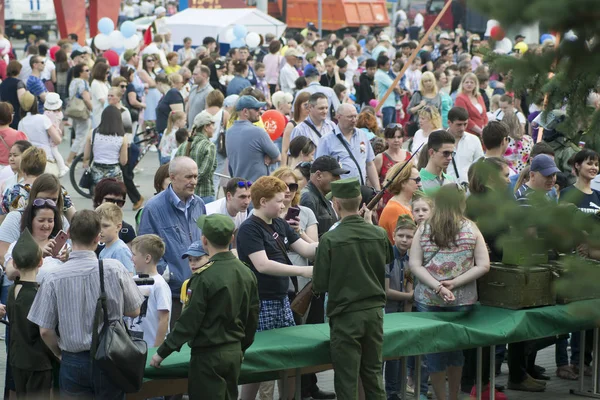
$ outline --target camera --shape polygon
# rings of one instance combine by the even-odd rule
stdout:
[[[149,277],[149,275],[145,274],[139,274],[137,278],[134,278],[134,282],[135,282],[137,286],[141,286],[152,285],[154,284],[154,279]]]

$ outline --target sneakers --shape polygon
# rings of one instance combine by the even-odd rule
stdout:
[[[484,388],[481,399],[486,400],[490,399],[490,387],[489,382]],[[507,400],[507,396],[503,393],[495,389],[495,399],[498,400]],[[471,391],[470,394],[470,398],[476,398],[477,394],[477,387],[473,386]]]
[[[134,204],[132,209],[134,210],[132,211],[137,211],[139,209],[143,206],[145,200],[143,196],[142,196],[139,201]]]
[[[522,391],[531,392],[541,392],[545,390],[546,386],[544,381],[539,381],[532,378],[531,376],[527,375],[526,379],[520,383],[516,383],[509,381],[507,387],[510,390]]]

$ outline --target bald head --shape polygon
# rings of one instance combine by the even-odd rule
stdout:
[[[355,126],[356,128],[357,116],[357,111],[355,107],[351,104],[343,103],[337,109],[337,113],[338,125],[342,133],[346,134],[354,131]]]
[[[187,201],[194,193],[198,179],[198,168],[196,163],[193,159],[183,156],[176,157],[169,163],[169,174],[171,181],[172,189],[181,201]]]

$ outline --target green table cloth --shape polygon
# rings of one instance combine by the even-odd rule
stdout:
[[[386,314],[384,320],[384,357],[389,358],[487,346],[546,337],[594,328],[600,319],[600,300],[588,300],[565,305],[519,310],[511,310],[477,305],[470,313],[404,313]],[[240,383],[254,382],[270,379],[276,376],[271,372],[330,364],[329,345],[329,327],[326,323],[285,328],[256,333],[255,341],[245,354]],[[149,362],[157,348],[149,349],[148,362],[145,372],[146,379],[187,378],[190,355],[190,349],[186,344],[179,353],[174,353],[164,360],[160,369],[150,367]]]

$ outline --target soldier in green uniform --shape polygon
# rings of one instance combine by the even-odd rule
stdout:
[[[151,365],[158,368],[163,360],[175,351],[179,351],[183,344],[188,343],[191,348],[188,389],[190,399],[206,398],[236,400],[238,395],[238,381],[244,352],[252,344],[258,324],[259,304],[257,281],[253,272],[230,252],[229,248],[235,228],[233,221],[227,215],[214,214],[209,216],[203,215],[197,219],[197,225],[202,231],[202,245],[210,257],[210,263],[204,266],[201,272],[193,274],[189,284],[187,304],[174,328],[152,358]]]
[[[365,221],[359,214],[361,198],[360,184],[357,178],[348,178],[330,183],[334,208],[342,221],[338,226],[321,237],[316,254],[313,273],[313,290],[317,293],[328,293],[327,316],[329,317],[331,341],[330,345],[331,357],[335,373],[334,383],[337,398],[341,400],[356,400],[358,396],[358,377],[362,379],[366,398],[370,400],[386,399],[382,376],[383,308],[386,302],[385,287],[385,268],[394,258],[393,249],[388,239],[386,231]]]

